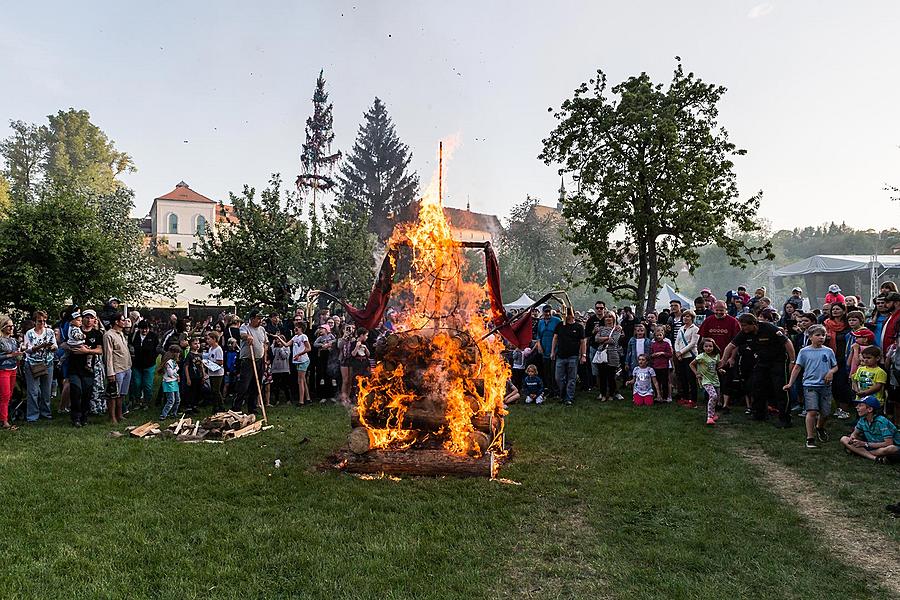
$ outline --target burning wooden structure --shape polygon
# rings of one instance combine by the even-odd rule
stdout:
[[[391,297],[398,306],[393,333],[382,338],[374,350],[375,365],[369,377],[359,377],[357,403],[350,416],[351,431],[348,446],[335,455],[335,467],[348,472],[406,475],[448,475],[493,477],[506,454],[504,442],[505,411],[504,400],[509,369],[503,357],[504,344],[495,327],[505,318],[499,293],[499,274],[490,243],[468,244],[453,240],[441,204],[443,160],[438,173],[420,205],[417,222],[398,225],[388,243],[387,252],[375,287],[364,310],[344,305],[359,327],[371,328],[379,323]],[[483,249],[488,267],[488,286],[463,280],[464,247]],[[395,285],[391,279],[400,256],[409,261],[409,275]],[[481,316],[489,310],[491,317]]]

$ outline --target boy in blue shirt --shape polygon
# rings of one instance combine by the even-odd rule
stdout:
[[[813,325],[807,329],[810,345],[802,348],[796,357],[796,362],[790,375],[790,379],[783,389],[788,392],[802,371],[802,378],[804,405],[807,412],[805,420],[807,437],[806,448],[817,448],[816,441],[825,442],[830,438],[824,427],[831,412],[832,392],[831,384],[834,375],[838,370],[836,357],[833,350],[824,345],[826,333],[825,326]]]
[[[859,417],[853,432],[848,436],[844,436],[841,441],[845,448],[853,453],[882,464],[886,463],[889,457],[897,457],[900,453],[900,433],[895,425],[882,415],[877,414],[881,406],[879,400],[873,396],[868,396],[857,402],[857,413]]]

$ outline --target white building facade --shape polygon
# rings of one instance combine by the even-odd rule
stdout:
[[[181,180],[172,191],[155,199],[150,210],[150,234],[158,249],[167,245],[169,250],[175,252],[190,252],[198,242],[198,232],[205,232],[207,228],[215,226],[218,206],[216,202],[190,189],[187,183]]]

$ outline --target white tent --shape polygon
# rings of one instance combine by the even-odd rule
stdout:
[[[533,304],[534,300],[530,298],[527,294],[523,293],[518,299],[512,302],[504,304],[504,307],[509,310],[523,309],[527,308]]]
[[[174,300],[161,294],[152,295],[149,300],[136,304],[144,308],[188,309],[190,305],[202,305],[218,307],[234,307],[235,303],[227,298],[217,299],[213,296],[219,293],[218,289],[201,283],[202,276],[183,274],[175,274],[176,289],[180,290]]]
[[[664,284],[658,294],[655,305],[656,311],[659,311],[670,308],[670,303],[674,300],[679,301],[684,309],[689,309],[693,307],[693,303],[685,296],[676,291],[670,284]]]

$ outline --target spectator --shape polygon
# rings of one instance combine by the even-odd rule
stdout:
[[[351,365],[350,361],[351,357],[351,353],[355,345],[355,325],[349,322],[344,325],[342,337],[338,339],[337,344],[339,355],[339,362],[341,377],[341,384],[340,401],[345,404],[349,403],[352,380],[350,371]]]
[[[92,310],[85,310],[83,316],[77,311],[72,314],[72,323],[78,322],[84,337],[84,342],[70,350],[68,371],[70,392],[70,415],[73,426],[80,427],[87,425],[87,418],[90,411],[90,403],[95,385],[95,364],[103,362],[98,357],[102,355],[103,335],[97,327],[97,320],[96,313]]]
[[[650,366],[654,369],[660,392],[659,401],[670,403],[672,402],[672,387],[670,378],[671,368],[671,360],[673,356],[673,349],[671,344],[665,336],[666,332],[665,327],[659,326],[655,329],[654,338],[650,345]]]
[[[634,336],[628,340],[627,350],[625,360],[627,372],[631,375],[635,367],[638,367],[638,357],[644,354],[649,355],[650,351],[650,338],[647,334],[647,328],[642,322],[635,325]]]
[[[597,352],[600,356],[595,356],[593,360],[597,369],[597,383],[599,390],[598,400],[607,401],[615,399],[621,400],[622,396],[617,392],[616,375],[620,365],[619,340],[622,334],[622,329],[616,322],[616,317],[614,313],[608,311],[604,316],[602,325],[597,328],[597,332],[592,338],[597,347]]]
[[[695,406],[698,390],[696,378],[692,373],[690,366],[696,357],[700,340],[699,329],[694,323],[694,311],[685,311],[682,315],[683,326],[675,337],[674,348],[674,362],[680,398],[680,403],[690,408]]]
[[[788,382],[783,389],[788,392],[802,372],[804,405],[806,410],[805,424],[806,428],[806,447],[812,449],[817,448],[817,442],[826,442],[829,438],[825,425],[831,413],[832,395],[832,381],[838,370],[838,362],[832,349],[824,345],[826,333],[825,328],[819,325],[813,325],[808,330],[810,345],[801,349],[798,354]]]
[[[798,312],[803,310],[803,305],[802,288],[798,287],[793,287],[790,298],[788,298],[786,304],[791,304],[794,308],[794,312]]]
[[[525,395],[525,404],[533,402],[538,405],[543,403],[543,393],[544,389],[542,380],[538,375],[538,371],[536,365],[532,364],[527,367],[525,376],[523,380],[522,390]]]
[[[555,384],[554,379],[555,369],[554,362],[552,358],[552,346],[554,333],[557,327],[563,321],[558,317],[553,315],[551,305],[544,305],[542,308],[542,318],[537,321],[537,329],[538,349],[542,356],[543,360],[543,373],[545,391],[546,397],[552,397]]]
[[[123,419],[123,401],[130,388],[132,361],[128,345],[123,332],[127,321],[126,316],[122,313],[118,313],[112,318],[112,327],[103,336],[103,350],[108,392],[108,410],[111,421],[114,425]]]
[[[740,331],[741,328],[737,319],[727,314],[727,309],[724,302],[720,301],[714,305],[714,315],[705,319],[699,330],[700,338],[711,338],[719,349],[726,348]],[[731,396],[737,393],[736,382],[739,378],[739,374],[737,361],[728,366],[723,359],[725,372],[721,380],[721,391],[724,411],[728,412],[730,408]]]
[[[715,296],[711,293],[710,288],[703,288],[699,294],[706,300],[707,305],[714,305],[717,300]]]
[[[18,341],[13,337],[14,331],[14,326],[11,318],[3,314],[0,318],[0,426],[7,430],[16,429],[9,423],[8,409],[15,383],[18,360],[25,353],[18,350]]]
[[[573,405],[579,359],[583,363],[587,361],[586,346],[587,346],[583,327],[580,323],[576,323],[574,312],[568,306],[565,322],[557,325],[552,338],[551,353],[551,360],[556,361],[556,377],[560,395],[565,401],[566,405]]]
[[[888,380],[887,373],[878,365],[882,358],[882,352],[878,347],[871,345],[864,348],[861,352],[861,364],[852,376],[852,384],[856,397],[857,402],[866,397],[875,397],[880,403],[883,409],[886,397],[886,388]]]
[[[112,327],[114,320],[118,317],[119,313],[118,309],[120,302],[117,298],[111,296],[107,301],[100,314],[100,321],[104,329],[108,330]]]
[[[203,364],[199,338],[195,336],[189,340],[189,350],[182,362],[182,380],[184,384],[182,388],[184,393],[181,399],[185,406],[185,411],[189,413],[196,412],[197,408],[203,403],[203,396],[204,384],[207,378],[207,374]]]
[[[166,351],[162,358],[158,368],[159,372],[163,373],[161,389],[165,399],[160,417],[160,421],[170,417],[176,416],[179,409],[180,401],[179,371],[180,371],[178,360],[183,352],[178,344],[172,344]]]
[[[790,416],[787,404],[787,394],[782,391],[785,383],[784,365],[786,357],[793,368],[795,357],[793,346],[787,336],[775,326],[769,323],[760,322],[751,314],[741,315],[739,322],[741,330],[726,347],[722,360],[728,367],[735,364],[734,356],[738,347],[747,346],[757,357],[751,376],[751,393],[753,404],[753,419],[762,421],[767,419],[767,403],[772,402],[777,410],[779,418],[777,427],[786,427],[790,425]]]
[[[672,300],[670,303],[670,309],[668,318],[665,324],[667,328],[667,336],[674,346],[674,343],[676,338],[683,325],[682,314],[683,308],[679,300]]]
[[[848,352],[847,336],[850,331],[849,324],[846,315],[846,309],[843,303],[837,301],[831,305],[829,315],[824,324],[827,332],[826,343],[834,352],[838,362],[838,372],[834,379],[833,390],[834,398],[839,406],[835,416],[839,419],[847,419],[851,416],[849,412],[852,396],[847,365]]]
[[[760,287],[755,290],[754,296],[747,302],[747,307],[750,313],[754,314],[758,314],[759,309],[758,304],[762,298],[766,295],[766,287]]]
[[[786,302],[783,307],[784,312],[776,324],[789,336],[791,336],[797,332],[798,323],[797,322],[797,312],[796,305],[790,302]]]
[[[225,358],[223,350],[219,342],[221,338],[220,333],[214,330],[206,333],[207,351],[202,354],[208,377],[214,410],[221,411],[223,407],[223,403],[222,388],[224,380],[225,370]]]
[[[34,423],[41,416],[47,419],[52,419],[50,401],[53,376],[53,359],[57,346],[56,338],[54,332],[46,326],[48,316],[46,312],[38,310],[33,314],[34,326],[25,333],[22,347],[25,357],[23,368],[25,376],[27,391],[27,405],[26,420]]]
[[[881,403],[874,397],[867,397],[856,404],[857,413],[859,417],[852,433],[848,436],[842,436],[841,442],[847,450],[858,455],[882,464],[887,462],[887,457],[892,457],[900,454],[900,434],[894,424],[884,416],[877,414]]]
[[[660,389],[656,377],[655,372],[649,365],[648,356],[642,353],[638,356],[636,365],[631,372],[631,377],[625,384],[633,387],[633,402],[635,406],[651,406],[653,403],[653,391],[656,390],[657,396],[660,396]]]
[[[705,338],[702,342],[702,352],[693,360],[689,364],[689,368],[695,379],[703,388],[707,396],[707,425],[714,425],[718,419],[716,408],[720,383],[718,375],[720,352],[712,338]]]
[[[694,312],[696,316],[695,323],[698,327],[701,326],[706,318],[714,314],[713,310],[707,307],[706,300],[701,296],[694,299]]]
[[[832,304],[839,303],[843,305],[845,304],[845,297],[841,293],[841,288],[836,284],[831,284],[828,289],[828,293],[826,295],[824,300],[825,304]]]
[[[131,402],[133,407],[144,408],[149,407],[152,398],[157,359],[159,355],[160,342],[156,333],[151,330],[149,321],[141,320],[130,337],[129,344],[134,353],[132,367],[131,390]]]
[[[316,396],[320,398],[321,404],[334,397],[334,389],[332,383],[332,378],[328,371],[328,365],[332,351],[336,342],[336,337],[331,331],[329,326],[326,324],[319,328],[313,346],[315,350],[316,370],[315,368],[316,380],[315,384],[316,392]]]
[[[351,371],[352,385],[355,392],[358,390],[359,378],[363,378],[367,377],[371,374],[370,361],[371,352],[369,348],[366,344],[368,338],[369,332],[362,328],[358,328],[355,333],[356,339],[351,352]]]
[[[595,303],[594,310],[588,317],[584,325],[585,329],[585,334],[587,338],[588,360],[587,366],[591,376],[585,378],[585,391],[591,391],[594,382],[599,383],[599,365],[594,363],[594,357],[598,349],[598,333],[604,322],[604,316],[606,312],[606,307],[605,302],[598,299]]]

